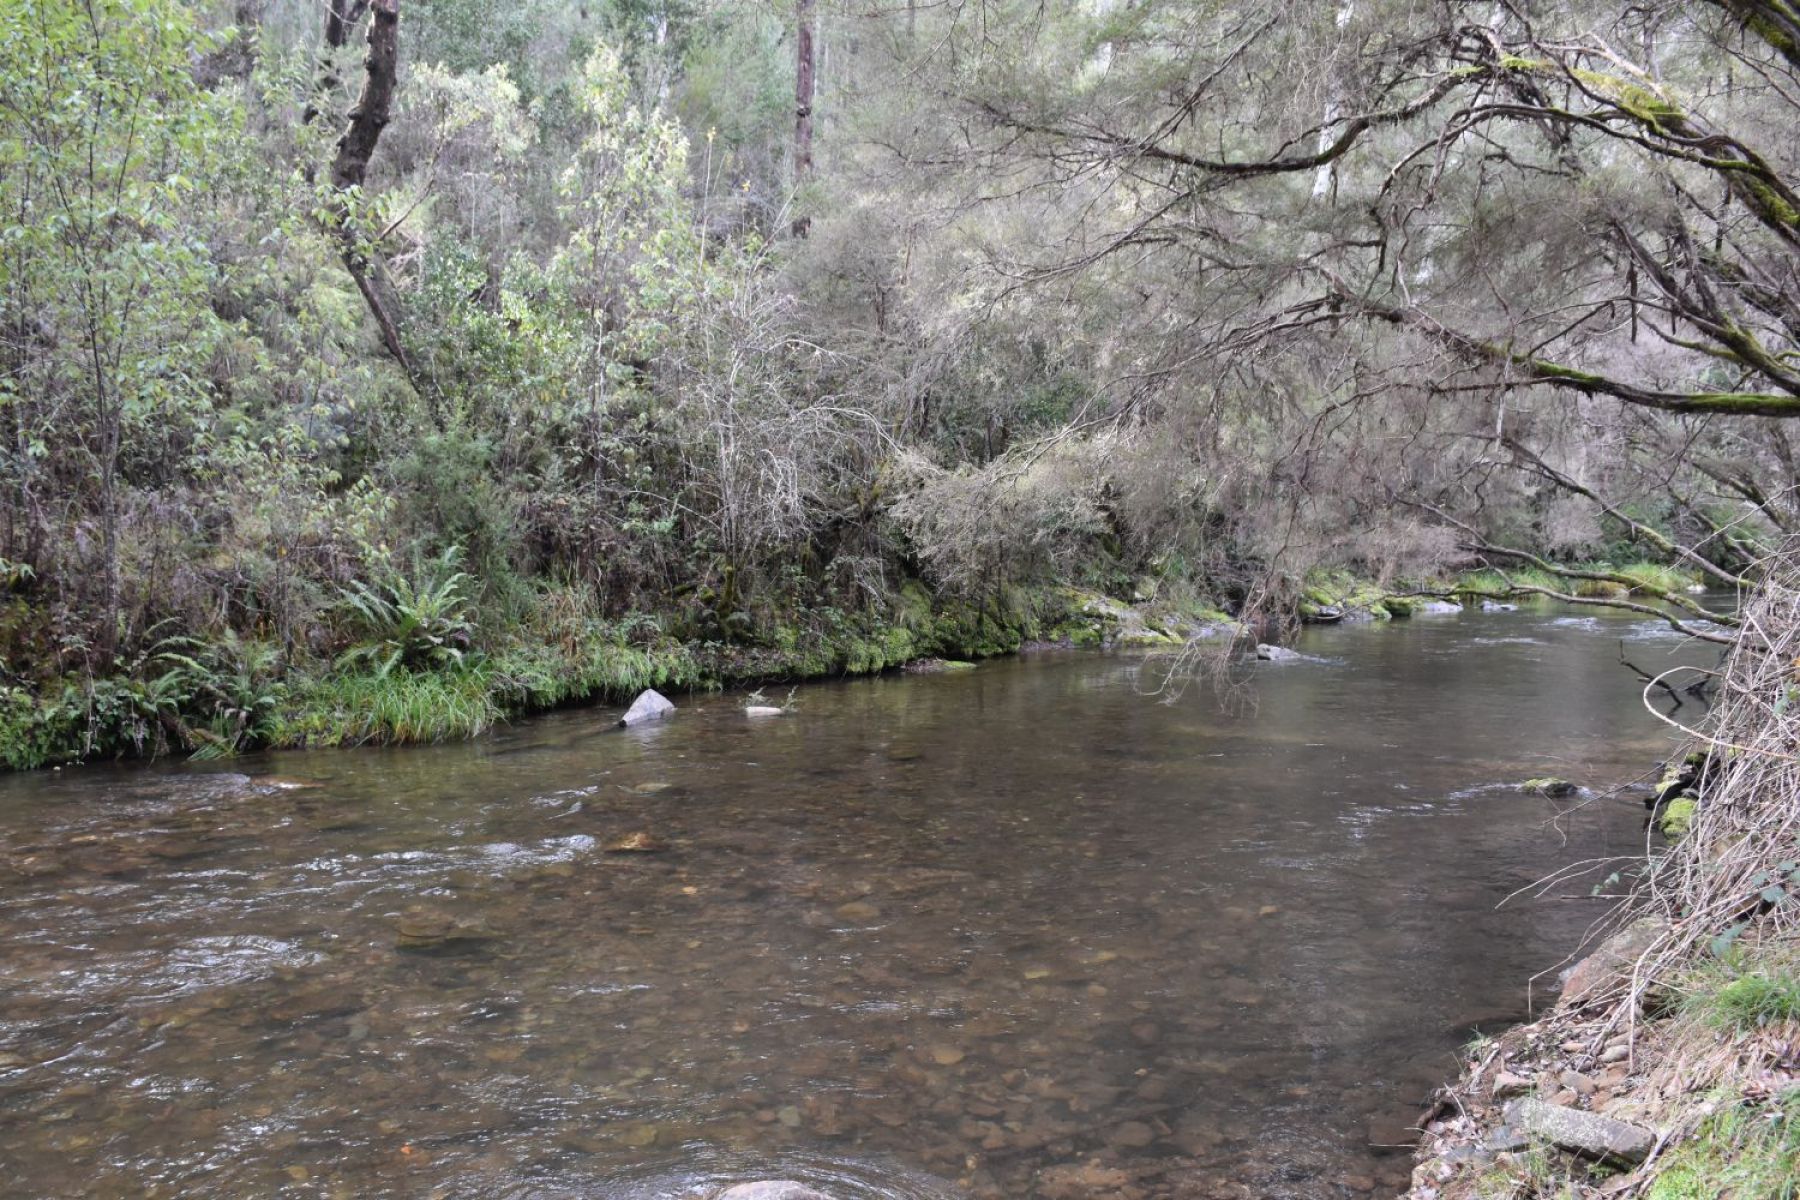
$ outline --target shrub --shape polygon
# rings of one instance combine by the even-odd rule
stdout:
[[[398,574],[379,587],[357,581],[342,591],[343,605],[351,612],[367,640],[343,656],[342,665],[373,667],[375,676],[382,679],[398,668],[408,670],[431,670],[461,664],[473,634],[463,587],[470,577],[455,568],[461,552],[454,546],[410,582]]]

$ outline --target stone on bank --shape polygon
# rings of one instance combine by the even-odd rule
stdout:
[[[627,728],[663,719],[675,711],[676,707],[672,702],[653,689],[647,689],[639,694],[620,721],[620,725]]]
[[[1612,1161],[1629,1165],[1643,1161],[1655,1145],[1656,1133],[1642,1127],[1593,1113],[1532,1098],[1524,1098],[1510,1102],[1505,1109],[1506,1125],[1567,1151],[1597,1160]]]

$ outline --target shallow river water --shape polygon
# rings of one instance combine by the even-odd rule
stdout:
[[[1603,791],[1646,773],[1670,743],[1617,657],[1654,669],[1709,655],[1632,619],[1545,609],[1310,630],[1301,645],[1316,661],[1256,666],[1229,704],[1204,682],[1170,704],[1148,694],[1144,658],[1049,651],[942,676],[899,676],[800,688],[795,713],[752,722],[732,695],[691,700],[664,726],[616,732],[616,709],[560,713],[466,746],[272,755],[219,764],[84,768],[0,779],[0,1195],[15,1196],[682,1198],[743,1178],[803,1178],[844,1199],[1348,1197],[1393,1191],[1410,1165],[1390,1144],[1472,1032],[1517,1019],[1554,992],[1554,969],[1603,910],[1586,878],[1496,906],[1559,866],[1643,848],[1643,806],[1634,796],[1553,802],[1509,786],[1529,776],[1561,775]]]

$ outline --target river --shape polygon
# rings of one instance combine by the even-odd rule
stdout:
[[[266,755],[215,764],[104,765],[0,778],[0,1190],[15,1197],[500,1197],[688,1200],[735,1179],[799,1178],[844,1199],[1350,1197],[1401,1187],[1411,1166],[1396,1133],[1476,1031],[1523,1017],[1605,906],[1589,896],[1601,873],[1500,903],[1554,869],[1643,851],[1644,811],[1635,797],[1523,795],[1518,780],[1555,774],[1603,791],[1646,773],[1671,744],[1618,655],[1652,669],[1717,657],[1634,618],[1545,608],[1309,629],[1304,662],[1256,665],[1228,693],[1201,681],[1170,704],[1147,692],[1155,669],[1132,655],[1049,651],[939,676],[892,676],[799,688],[793,713],[752,721],[740,696],[693,697],[664,725],[618,732],[610,709],[532,719],[471,745]]]

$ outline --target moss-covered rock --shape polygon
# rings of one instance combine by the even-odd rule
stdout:
[[[1683,836],[1690,830],[1698,812],[1698,802],[1692,797],[1684,796],[1672,800],[1663,808],[1657,825],[1666,838],[1675,839]]]

